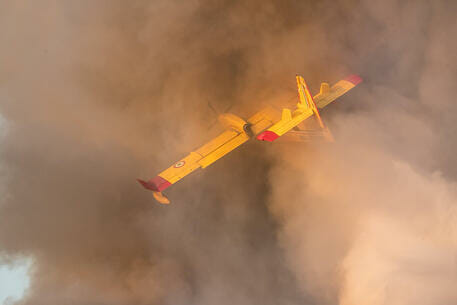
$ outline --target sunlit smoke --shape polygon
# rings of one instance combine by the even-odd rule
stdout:
[[[447,304],[455,302],[456,232],[455,102],[456,56],[452,34],[457,30],[452,1],[275,1],[88,1],[66,2],[17,0],[0,2],[0,111],[6,122],[1,124],[0,253],[3,257],[34,257],[31,286],[21,304],[352,304]],[[320,81],[334,82],[350,73],[362,74],[364,82],[321,113],[335,136],[336,144],[297,145],[256,143],[247,144],[205,170],[187,177],[169,191],[174,204],[161,208],[134,180],[139,177],[150,178],[221,131],[217,127],[208,130],[216,116],[207,103],[221,112],[227,109],[245,118],[267,103],[288,100],[295,95],[294,75],[300,73],[316,91]]]

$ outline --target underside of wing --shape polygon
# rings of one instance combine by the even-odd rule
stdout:
[[[146,188],[153,191],[156,199],[162,203],[169,203],[168,199],[161,194],[161,192],[187,175],[199,168],[205,168],[242,144],[250,139],[246,133],[233,130],[227,130],[209,142],[180,160],[170,167],[162,172],[157,176],[147,181],[137,180]]]
[[[241,133],[236,131],[228,130],[220,136],[196,151],[196,152],[203,157],[197,162],[203,169],[213,163],[244,143],[249,140],[249,136],[244,132]]]

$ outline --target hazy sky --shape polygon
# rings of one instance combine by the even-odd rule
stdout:
[[[19,262],[12,265],[0,265],[0,304],[8,304],[7,300],[12,300],[19,299],[23,294],[29,284],[29,278],[27,272],[29,267],[26,262]]]

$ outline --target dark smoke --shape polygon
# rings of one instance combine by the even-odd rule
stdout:
[[[360,274],[359,257],[377,265],[373,246],[357,234],[362,229],[385,241],[380,244],[391,254],[388,232],[409,219],[415,208],[422,210],[418,218],[427,219],[427,201],[419,206],[408,203],[389,226],[381,225],[397,208],[385,202],[410,202],[411,194],[424,185],[437,185],[422,192],[427,199],[444,193],[444,209],[455,210],[454,181],[457,175],[454,159],[456,57],[452,35],[456,28],[453,2],[437,1],[336,1],[86,1],[14,1],[0,2],[0,112],[3,117],[1,151],[0,253],[4,258],[25,257],[33,258],[32,284],[21,304],[332,304],[354,302],[374,304],[408,304],[411,300],[395,292],[382,299],[365,296],[394,276],[381,267],[370,269],[376,276],[369,278]],[[294,74],[301,73],[315,89],[322,80],[333,82],[351,72],[362,74],[366,82],[323,113],[339,142],[334,148],[270,148],[262,143],[250,143],[206,169],[173,186],[168,193],[174,204],[160,207],[134,179],[151,177],[217,133],[217,128],[207,131],[215,115],[208,106],[247,116],[264,104],[295,95]],[[455,230],[444,224],[431,235],[441,235],[439,251],[434,252],[428,247],[406,246],[406,251],[431,251],[431,256],[402,256],[401,268],[421,266],[418,272],[439,277],[438,283],[455,283],[455,278],[437,267],[442,249],[450,249],[444,268],[455,268]],[[436,293],[423,294],[422,304],[447,304],[456,298],[451,286]],[[401,188],[393,201],[385,191],[403,181],[398,177],[412,180],[403,198]],[[369,204],[371,215],[356,213],[367,197],[373,198],[382,193],[383,197]],[[432,282],[404,277],[399,282],[434,287]],[[401,164],[378,175],[382,168],[376,163],[389,164]],[[323,196],[321,180],[331,186]],[[423,227],[411,229],[412,240]],[[325,164],[310,163],[308,155]],[[362,293],[353,287],[362,280]],[[365,152],[365,162],[354,158]],[[432,226],[437,222],[428,219],[423,222]]]

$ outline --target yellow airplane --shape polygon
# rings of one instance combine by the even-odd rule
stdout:
[[[296,76],[299,98],[296,109],[292,110],[287,108],[282,109],[281,113],[269,106],[245,120],[231,113],[221,114],[218,119],[227,130],[223,133],[177,162],[154,178],[148,181],[138,180],[145,188],[153,191],[154,199],[163,204],[170,204],[169,199],[163,195],[162,191],[199,168],[205,168],[255,136],[258,140],[271,142],[282,136],[290,135],[292,140],[299,141],[306,141],[318,137],[332,141],[332,137],[329,131],[322,121],[318,109],[323,108],[354,87],[363,80],[357,75],[351,75],[330,87],[328,83],[322,83],[318,94],[312,96],[307,85],[301,76]],[[313,116],[318,129],[307,129],[302,127],[305,120]]]

